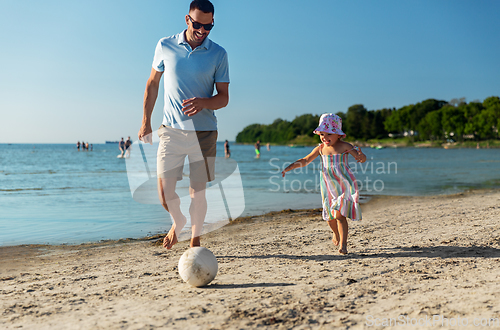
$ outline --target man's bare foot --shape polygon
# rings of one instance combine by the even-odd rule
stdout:
[[[201,246],[200,238],[199,236],[197,237],[192,238],[190,243],[190,247],[197,247]]]
[[[349,252],[347,252],[347,247],[348,246],[344,245],[337,251],[341,254],[345,255]]]
[[[165,237],[163,241],[163,247],[165,247],[167,249],[171,249],[178,241],[177,242],[177,237],[175,231],[175,226],[172,226],[169,232]]]

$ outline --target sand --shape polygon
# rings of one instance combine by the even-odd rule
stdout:
[[[238,220],[202,237],[202,244],[214,252],[219,262],[219,274],[208,287],[194,288],[182,282],[177,271],[178,258],[188,247],[188,241],[181,242],[168,252],[152,240],[120,241],[72,246],[21,246],[0,248],[0,328],[63,329],[249,329],[258,327],[276,329],[381,328],[386,325],[415,328],[452,327],[479,324],[500,328],[500,191],[478,191],[450,196],[414,197],[376,197],[363,207],[363,221],[349,223],[349,255],[340,255],[331,243],[331,232],[317,210],[282,212]]]

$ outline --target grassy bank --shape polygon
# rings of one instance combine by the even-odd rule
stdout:
[[[454,148],[500,148],[500,140],[471,141],[455,142],[431,141],[413,141],[409,138],[403,138],[393,139],[389,138],[387,139],[377,139],[365,141],[361,141],[345,140],[351,143],[354,143],[360,146],[369,147],[408,147],[441,148],[447,148],[445,149]]]
[[[491,148],[500,148],[500,140],[471,141],[455,142],[431,141],[413,141],[409,138],[398,138],[376,139],[372,139],[364,141],[346,138],[345,141],[358,146],[376,148],[376,147],[383,148],[413,147],[428,148],[444,148],[448,149],[453,148],[476,148],[478,147],[482,149]],[[319,144],[319,139],[305,135],[301,135],[289,141],[283,145],[306,146],[313,146]],[[279,145],[275,143],[269,143],[272,145]],[[241,144],[253,144],[251,143],[238,143]],[[260,143],[265,146],[266,143]]]

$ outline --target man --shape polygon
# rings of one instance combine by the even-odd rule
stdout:
[[[230,157],[230,148],[228,140],[225,140],[224,146],[225,152],[225,157],[228,158]]]
[[[190,186],[189,191],[191,199],[190,212],[192,234],[190,246],[200,246],[200,236],[207,210],[205,191],[207,182],[214,179],[214,166],[216,153],[217,123],[214,111],[227,106],[229,99],[229,76],[227,54],[223,48],[210,40],[208,36],[214,24],[214,7],[209,0],[193,0],[190,5],[189,14],[185,16],[187,29],[176,35],[161,39],[157,45],[150,77],[147,82],[144,99],[144,113],[141,127],[138,136],[141,141],[152,143],[151,115],[157,98],[160,80],[163,74],[164,79],[165,101],[163,124],[158,131],[160,138],[157,161],[158,187],[159,198],[163,206],[170,214],[173,220],[173,225],[163,242],[165,248],[170,249],[177,241],[177,237],[187,221],[180,208],[180,200],[175,190],[177,181],[182,179],[182,169],[186,155],[190,158]],[[214,96],[214,85],[217,92]]]
[[[119,156],[119,157],[123,157],[125,149],[125,142],[123,137],[122,137],[120,142],[119,143],[119,149],[121,153]]]
[[[132,142],[130,136],[128,136],[128,138],[126,142],[125,143],[125,152],[124,157],[130,157],[130,147],[132,144]]]
[[[256,155],[256,158],[260,158],[260,140],[258,140],[255,144],[254,146]]]

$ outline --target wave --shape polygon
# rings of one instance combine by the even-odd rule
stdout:
[[[48,171],[43,171],[25,172],[2,172],[4,171],[0,172],[5,174],[3,175],[25,175],[42,174],[53,174],[62,173],[57,171],[51,170],[46,170]]]
[[[34,191],[45,190],[42,188],[14,188],[12,189],[0,189],[0,191],[7,192],[12,192],[29,191]]]
[[[82,189],[86,189],[83,187],[66,187],[48,188],[44,188],[37,187],[33,188],[19,188],[1,189],[0,187],[0,192],[13,192],[32,191],[42,191],[59,190],[63,190]],[[100,190],[98,189],[93,189],[96,190]]]
[[[44,171],[22,172],[10,172],[0,171],[0,173],[6,176],[11,175],[46,175],[57,174],[77,176],[83,176],[95,174],[104,174],[102,173],[109,174],[122,173],[126,173],[126,170],[112,170],[101,168],[102,169],[88,170],[83,171],[71,170],[73,171],[64,170],[56,171],[52,170]]]

